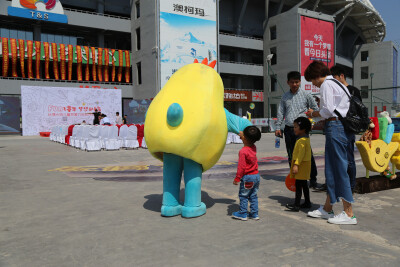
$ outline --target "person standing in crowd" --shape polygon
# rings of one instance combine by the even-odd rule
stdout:
[[[120,117],[119,112],[116,112],[115,124],[122,124],[123,122],[121,116]]]
[[[313,211],[308,212],[309,217],[328,219],[328,222],[334,224],[357,224],[357,220],[353,213],[352,206],[354,202],[351,190],[349,176],[347,172],[348,166],[347,152],[348,144],[354,134],[346,132],[341,121],[336,113],[339,113],[343,117],[345,117],[350,106],[350,100],[346,93],[347,88],[343,85],[343,88],[335,82],[328,67],[322,62],[318,61],[313,61],[305,71],[305,76],[306,80],[312,82],[313,85],[320,88],[321,99],[319,112],[311,109],[307,111],[307,116],[311,118],[316,117],[321,117],[326,119],[325,128],[325,135],[326,139],[325,150],[325,174],[327,189],[327,197],[324,205]],[[341,200],[343,203],[343,212],[338,215],[334,216],[333,205]]]
[[[127,115],[124,115],[122,119],[123,120],[123,124],[127,124]]]
[[[294,120],[299,117],[306,117],[305,112],[309,109],[317,110],[318,107],[312,95],[300,89],[301,81],[301,74],[296,71],[292,71],[287,74],[287,83],[291,89],[282,96],[278,111],[275,135],[282,138],[281,125],[285,118],[284,136],[286,148],[288,156],[289,166],[291,166],[292,156],[296,141],[293,124]],[[310,188],[317,188],[317,169],[313,155],[311,158],[311,165]]]
[[[240,184],[239,192],[240,206],[240,210],[231,214],[233,218],[246,221],[248,217],[254,220],[259,220],[258,207],[258,198],[257,193],[259,189],[260,177],[258,170],[257,151],[255,144],[255,142],[259,141],[261,137],[261,132],[256,126],[247,126],[243,131],[239,133],[240,138],[243,142],[244,146],[239,152],[239,159],[236,176],[233,182],[234,186]],[[250,212],[248,215],[248,202],[250,202]]]
[[[93,125],[99,125],[101,117],[101,112],[100,112],[96,109],[95,108],[95,112],[91,113],[85,113],[88,114],[93,114],[94,116]]]
[[[307,209],[311,208],[312,205],[310,200],[310,196],[309,189],[306,181],[310,179],[311,167],[311,148],[309,134],[311,130],[311,124],[310,120],[304,117],[300,117],[294,120],[294,131],[297,137],[297,139],[293,153],[290,174],[290,179],[296,179],[295,184],[296,189],[295,200],[294,204],[287,204],[286,207],[290,210],[297,212],[302,208]],[[304,196],[305,202],[300,205],[301,197],[304,191]]]
[[[349,145],[347,150],[348,154],[347,153],[348,159],[348,167],[347,172],[349,176],[350,180],[350,183],[352,192],[354,192],[354,190],[356,182],[356,166],[354,156],[354,151],[355,135],[351,136],[353,139],[349,141]],[[330,69],[330,71],[333,77],[334,78],[346,86],[349,91],[351,95],[356,97],[362,102],[361,94],[359,89],[347,83],[344,69],[336,65]],[[322,187],[318,187],[317,190],[324,191],[326,191],[326,184],[324,184],[320,186]]]

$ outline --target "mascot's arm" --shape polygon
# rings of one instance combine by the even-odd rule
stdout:
[[[244,130],[247,126],[252,126],[252,124],[249,120],[238,116],[231,113],[226,109],[224,108],[226,116],[228,129],[228,132],[232,132],[236,134],[239,134],[239,132]]]

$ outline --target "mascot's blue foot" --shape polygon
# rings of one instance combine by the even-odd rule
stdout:
[[[182,206],[180,205],[174,206],[170,206],[162,205],[161,210],[161,215],[166,217],[170,217],[174,216],[179,215],[182,213]]]
[[[198,217],[204,215],[206,212],[206,207],[204,203],[202,202],[201,201],[201,205],[196,207],[183,206],[182,209],[182,217],[189,218]]]

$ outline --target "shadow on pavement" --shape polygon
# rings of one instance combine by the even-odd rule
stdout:
[[[152,195],[147,195],[143,197],[148,200],[143,204],[143,207],[148,210],[156,212],[161,212],[162,198],[163,194],[150,194]],[[201,195],[202,202],[204,202],[207,208],[211,208],[215,203],[230,204],[234,203],[235,201],[234,199],[222,198],[215,199],[211,197],[210,197],[208,193],[202,190]],[[183,204],[184,198],[184,189],[181,189],[180,194],[180,199]]]
[[[292,211],[291,211],[286,208],[286,204],[290,204],[294,203],[294,198],[295,197],[291,198],[283,196],[269,196],[270,199],[275,200],[279,203],[280,203],[283,208],[284,206],[285,211],[290,212],[294,212]],[[306,213],[311,210],[314,210],[316,206],[314,205],[312,205],[311,209],[301,209],[300,212]],[[302,199],[301,203],[303,203],[305,201]],[[294,196],[294,192],[293,195]]]

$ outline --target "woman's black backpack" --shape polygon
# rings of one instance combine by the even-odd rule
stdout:
[[[341,121],[346,131],[352,133],[356,133],[365,132],[369,128],[370,120],[368,114],[368,109],[361,101],[358,97],[349,95],[349,94],[344,88],[341,83],[334,79],[328,79],[333,81],[339,85],[346,93],[350,100],[350,104],[349,109],[346,115],[346,117],[342,117],[340,113],[336,110],[334,111]]]

